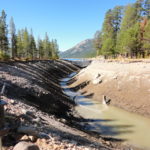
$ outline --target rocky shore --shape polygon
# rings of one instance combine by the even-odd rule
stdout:
[[[90,149],[94,150],[98,149],[102,150],[119,149],[123,148],[119,142],[112,142],[112,139],[104,139],[99,135],[92,133],[88,133],[84,131],[84,127],[80,126],[77,122],[84,119],[79,117],[73,110],[75,103],[68,97],[64,94],[59,84],[61,78],[63,78],[71,73],[79,70],[79,68],[66,61],[59,60],[55,61],[42,61],[20,62],[0,62],[0,90],[5,84],[5,89],[4,93],[1,97],[7,104],[5,107],[5,126],[0,131],[2,138],[3,150],[28,150],[31,148],[37,150],[51,150],[49,149],[56,150],[90,150]]]

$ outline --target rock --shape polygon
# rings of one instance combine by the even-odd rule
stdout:
[[[117,76],[113,76],[112,79],[117,79],[119,77]]]
[[[77,142],[72,140],[71,142],[73,145],[77,145]]]
[[[29,137],[31,141],[32,142],[36,142],[37,141],[37,137],[33,136],[29,136]]]
[[[34,116],[34,112],[32,111],[26,111],[26,114],[32,116]]]
[[[35,118],[37,119],[33,119],[32,121],[37,123],[40,122],[40,118]]]
[[[102,77],[100,73],[99,73],[95,75],[93,79],[93,84],[98,84],[102,82],[102,78],[101,80]]]
[[[112,144],[108,141],[104,142],[108,145]]]
[[[15,101],[11,99],[10,102],[10,103],[14,105],[15,104],[17,103]]]
[[[101,75],[100,73],[99,73],[95,75],[94,78],[95,79],[99,78]]]
[[[67,122],[66,119],[61,119],[61,122],[66,123]]]
[[[26,135],[22,136],[23,137],[19,140],[23,141],[27,141],[36,142],[37,138],[38,137],[33,136],[29,136]]]
[[[30,139],[27,135],[23,135],[25,136],[22,136],[20,140],[23,141],[29,141]]]
[[[21,109],[21,112],[24,114],[26,114],[27,110],[23,109]]]
[[[103,95],[102,104],[107,105],[109,105],[111,101],[111,99],[107,99],[105,95]]]
[[[101,83],[102,81],[102,80],[98,78],[99,79],[94,79],[93,81],[93,85],[94,83],[95,85]]]
[[[13,150],[40,150],[38,146],[34,144],[27,142],[18,142],[20,143],[16,144]]]

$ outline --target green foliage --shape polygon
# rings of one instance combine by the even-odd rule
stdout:
[[[108,56],[115,56],[120,55],[120,54],[124,56],[137,57],[141,56],[150,55],[150,4],[150,0],[137,0],[135,3],[127,5],[124,8],[120,6],[116,6],[113,10],[108,10],[105,16],[105,17],[102,30],[98,36],[95,36],[94,44],[99,53],[97,54]]]
[[[95,34],[94,40],[93,41],[93,45],[96,50],[96,55],[100,55],[101,50],[102,46],[102,33],[97,31]]]
[[[10,42],[11,45],[10,45],[12,56],[12,58],[15,58],[17,55],[17,38],[15,26],[14,22],[12,17],[11,16],[10,25],[10,40],[11,44]]]
[[[99,54],[107,56],[111,55],[115,55],[117,53],[116,49],[116,45],[118,33],[120,31],[120,27],[122,15],[122,11],[123,7],[119,6],[117,6],[112,10],[108,10],[106,13],[104,21],[102,30],[98,36],[95,40],[95,48],[96,46]]]
[[[8,37],[8,31],[6,21],[6,15],[4,9],[0,17],[0,59],[3,60],[8,60],[10,57],[15,58],[17,57],[21,59],[33,60],[34,59],[57,59],[58,57],[58,53],[59,53],[57,41],[55,40],[50,41],[47,33],[46,32],[44,40],[38,39],[37,43],[36,41],[31,30],[31,32],[28,31],[27,28],[19,30],[18,31],[17,35],[14,22],[12,17],[10,21],[10,32],[9,30],[10,36],[10,44],[9,46]]]
[[[0,51],[0,60],[9,60],[9,58],[10,58],[8,54],[4,53],[1,49]]]
[[[139,23],[137,23],[132,26],[132,27],[127,30],[126,35],[126,40],[125,44],[127,48],[127,52],[131,55],[131,58],[135,53],[136,57],[139,49],[140,51],[141,46],[140,39],[140,27]]]
[[[108,55],[112,54],[111,52],[113,51],[114,43],[115,45],[114,40],[114,35],[115,37],[113,23],[113,14],[112,10],[108,10],[105,17],[103,25],[102,34],[102,46],[100,52],[100,53],[104,55]]]
[[[36,47],[36,43],[31,29],[31,33],[29,35],[29,58],[32,59],[37,59],[38,57],[38,52]]]
[[[8,53],[8,39],[7,34],[8,34],[6,22],[6,14],[4,10],[3,9],[0,17],[0,48],[3,53],[7,55]]]
[[[102,54],[106,56],[113,55],[115,53],[114,48],[115,44],[114,46],[114,40],[112,38],[108,38],[104,40],[103,45],[101,49],[101,54]]]
[[[39,38],[38,37],[37,46],[38,51],[39,55],[38,58],[41,59],[44,57],[44,52],[43,41]]]
[[[50,45],[52,52],[52,58],[55,59],[59,58],[58,54],[59,52],[58,43],[57,45],[57,40],[55,39],[56,40],[52,40],[52,43],[51,41]]]
[[[48,36],[46,32],[44,40],[41,40],[39,37],[37,46],[38,48],[39,54],[39,58],[42,59],[55,59],[59,58],[58,55],[59,52],[58,47],[57,41],[55,40],[50,41]]]
[[[137,55],[138,48],[140,51],[141,46],[140,39],[140,26],[139,21],[140,19],[139,14],[141,14],[141,6],[140,4],[136,2],[135,4],[131,4],[126,6],[124,15],[121,26],[120,32],[118,36],[116,48],[117,48],[117,52],[121,54],[130,54],[130,56],[134,55],[134,52]],[[139,7],[139,8],[137,7],[138,5]]]
[[[18,30],[17,39],[17,57],[21,58],[22,56],[23,58],[23,40],[22,31],[20,30]]]
[[[149,55],[150,55],[150,20],[148,20],[148,22],[145,27],[145,30],[143,38],[144,39],[143,46],[144,49],[146,54]]]

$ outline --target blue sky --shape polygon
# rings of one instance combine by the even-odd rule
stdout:
[[[39,37],[43,38],[46,31],[51,39],[56,38],[58,42],[60,50],[66,50],[72,47],[83,40],[89,38],[93,38],[94,34],[97,30],[100,30],[104,19],[105,13],[108,9],[112,8],[117,5],[125,5],[129,3],[135,2],[135,0],[0,0],[0,12],[3,8],[7,15],[7,19],[9,23],[9,21],[11,16],[13,16],[16,27],[18,29],[26,27],[29,29],[32,28],[33,32],[36,37],[41,36]]]

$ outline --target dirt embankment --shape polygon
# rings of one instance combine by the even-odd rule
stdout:
[[[54,114],[58,116],[67,116],[67,114],[70,110],[71,106],[73,104],[66,95],[64,95],[59,84],[59,80],[74,71],[78,71],[76,70],[80,69],[70,63],[68,63],[64,61],[36,61],[32,62],[16,62],[0,63],[0,90],[5,82],[6,86],[6,88],[5,95],[9,98],[18,99],[23,101],[29,104],[33,105],[42,110],[49,113]],[[65,110],[62,113],[61,109]]]
[[[127,63],[111,62],[93,61],[88,67],[82,70],[78,73],[74,79],[75,82],[70,86],[76,90],[80,89],[80,90],[83,94],[84,95],[93,95],[93,99],[97,100],[102,102],[102,98],[104,94],[107,98],[111,99],[111,105],[114,105],[122,108],[128,111],[138,113],[142,115],[150,117],[150,67],[150,63],[146,62]]]
[[[96,150],[100,149],[103,150],[118,149],[115,147],[120,147],[120,143],[113,143],[111,139],[105,140],[99,136],[96,137],[95,135],[89,134],[82,131],[82,127],[76,127],[77,123],[76,122],[80,121],[80,118],[73,117],[72,110],[74,103],[72,100],[63,93],[61,88],[59,84],[61,78],[65,77],[69,74],[73,72],[78,70],[79,68],[66,61],[59,61],[44,61],[22,62],[7,62],[0,63],[0,90],[3,86],[5,82],[6,87],[4,94],[1,98],[8,103],[5,107],[5,125],[3,129],[0,129],[0,136],[3,136],[2,140],[3,146],[3,150],[13,150],[15,145],[23,141],[29,142],[37,145],[42,150],[49,150],[51,149],[56,150],[65,149],[72,150],[70,149],[79,150],[89,149]],[[26,147],[21,147],[22,149]],[[72,120],[74,120],[74,124]],[[25,146],[24,144],[21,146]]]

